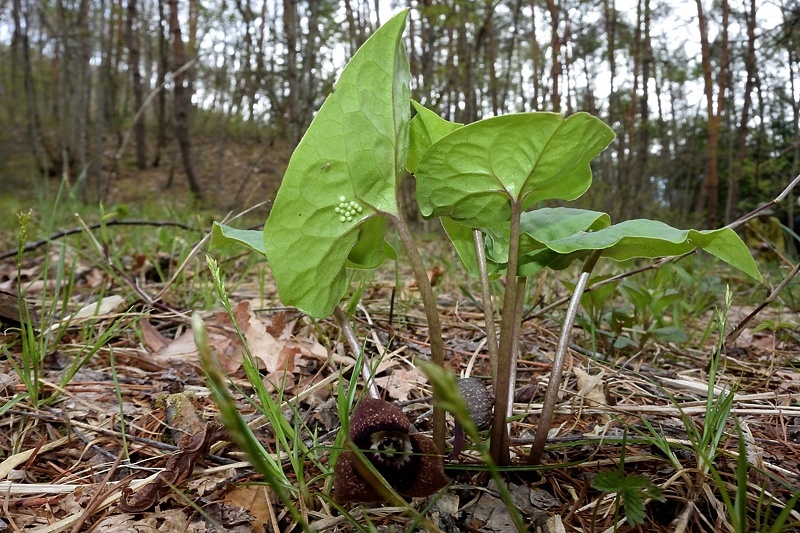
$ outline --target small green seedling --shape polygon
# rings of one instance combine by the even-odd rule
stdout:
[[[600,257],[620,260],[678,255],[700,248],[759,280],[758,270],[745,245],[731,229],[703,231],[679,230],[652,220],[632,220],[613,225],[607,214],[567,208],[535,208],[550,200],[573,201],[585,193],[592,183],[591,162],[615,137],[608,125],[585,112],[566,117],[552,113],[523,113],[494,117],[464,126],[447,121],[410,99],[408,59],[402,39],[407,14],[405,10],[378,29],[353,57],[294,152],[262,235],[215,224],[211,245],[239,242],[267,258],[283,302],[318,318],[333,315],[347,289],[346,268],[374,268],[397,254],[384,238],[389,222],[395,228],[417,280],[428,323],[433,364],[443,368],[444,356],[442,334],[434,296],[421,257],[398,205],[399,182],[406,171],[414,174],[417,184],[417,202],[424,217],[439,217],[469,273],[485,278],[506,276],[499,344],[493,363],[495,402],[490,451],[497,465],[510,464],[508,424],[515,370],[514,352],[520,329],[520,302],[526,278],[543,269],[562,270],[578,259],[584,264],[567,314],[535,443],[528,462],[538,463],[551,421],[569,335],[588,278]],[[445,435],[443,410],[434,411],[434,442],[443,450]]]

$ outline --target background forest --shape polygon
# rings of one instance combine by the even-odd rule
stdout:
[[[798,531],[800,473],[800,267],[775,236],[748,226],[757,263],[730,228],[764,201],[787,226],[797,225],[800,164],[800,0],[0,0],[0,531],[110,531],[311,531],[521,531],[547,520],[550,531]],[[468,147],[501,179],[519,156],[545,177],[503,182],[502,202],[483,203],[469,178],[477,162]],[[552,111],[573,117],[510,116],[454,130],[442,118],[459,123],[526,111]],[[409,65],[411,96],[435,112],[405,117]],[[454,248],[434,224],[420,224],[420,212],[444,217]],[[399,180],[403,167],[414,169],[422,201],[414,202],[414,179]],[[547,209],[590,188],[569,206],[598,210]],[[411,150],[403,143],[405,127],[417,132]],[[728,229],[680,232],[657,221],[683,227]],[[446,410],[456,417],[451,440]]]
[[[544,110],[569,114],[583,109],[597,115],[614,129],[618,137],[595,164],[595,186],[579,203],[608,212],[616,220],[647,216],[680,225],[716,226],[728,222],[778,193],[798,171],[800,156],[800,3],[796,0],[689,1],[619,0],[447,0],[335,0],[1,0],[0,11],[0,173],[12,196],[41,189],[42,176],[65,176],[85,201],[124,201],[142,187],[183,189],[234,209],[272,196],[291,152],[332,86],[338,72],[373,30],[401,7],[412,7],[406,38],[411,60],[413,97],[451,121],[468,122],[501,113]],[[781,214],[786,223],[794,218],[792,197]],[[4,217],[24,207],[7,198]]]

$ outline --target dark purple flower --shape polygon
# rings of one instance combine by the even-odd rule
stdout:
[[[384,400],[363,398],[351,416],[349,437],[351,441],[399,494],[405,497],[427,497],[443,487],[449,482],[443,471],[443,457],[431,439],[420,434],[410,434],[411,424],[400,408]],[[340,502],[374,502],[384,500],[376,486],[376,481],[354,452],[345,449],[339,456],[334,469],[334,487],[336,500]]]

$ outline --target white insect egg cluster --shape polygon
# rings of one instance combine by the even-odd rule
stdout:
[[[339,196],[339,202],[334,209],[334,212],[340,215],[339,218],[340,222],[345,223],[353,222],[354,217],[363,211],[363,208],[354,200],[347,201],[345,196]]]

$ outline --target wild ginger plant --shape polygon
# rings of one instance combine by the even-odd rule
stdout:
[[[699,247],[757,279],[761,278],[744,242],[730,229],[704,231],[680,230],[646,219],[612,224],[606,213],[566,208],[535,208],[550,200],[570,201],[578,198],[591,187],[591,160],[610,144],[615,133],[598,118],[582,112],[566,118],[553,112],[521,113],[489,118],[468,125],[452,124],[410,99],[408,60],[402,39],[407,14],[405,10],[379,28],[351,59],[292,156],[263,232],[242,231],[215,223],[211,246],[237,241],[268,259],[282,301],[318,319],[333,315],[340,323],[345,315],[337,307],[347,288],[347,268],[374,268],[398,255],[384,237],[390,222],[397,232],[417,281],[428,324],[433,365],[444,367],[444,345],[435,299],[422,258],[398,204],[399,181],[407,170],[417,181],[417,202],[424,217],[439,217],[467,271],[487,283],[490,276],[506,277],[497,353],[491,355],[495,405],[490,447],[492,462],[502,465],[511,463],[507,420],[512,403],[522,300],[526,278],[545,268],[561,271],[577,259],[584,263],[565,319],[535,443],[528,461],[539,462],[555,407],[555,400],[572,325],[588,278],[600,258],[623,259],[680,255]],[[442,409],[434,410],[433,441],[441,452],[445,441],[445,421]],[[487,315],[487,331],[492,331],[494,316]]]

